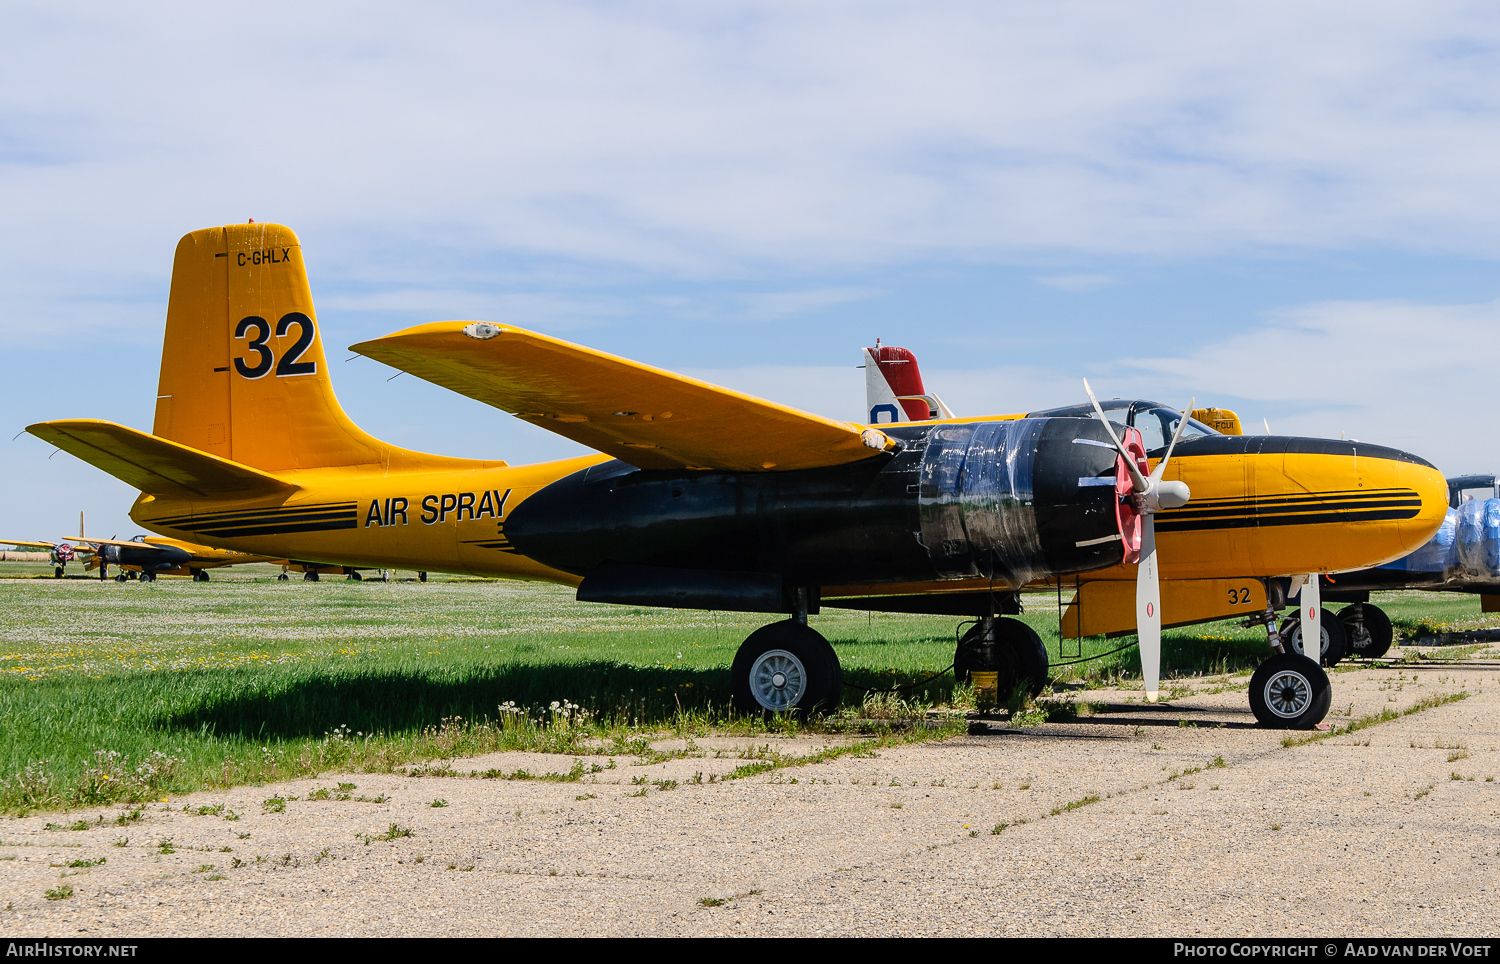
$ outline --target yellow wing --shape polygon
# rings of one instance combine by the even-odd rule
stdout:
[[[290,491],[296,486],[253,468],[104,420],[76,419],[38,423],[28,426],[26,430],[148,494],[214,496],[272,494]]]
[[[806,469],[858,461],[895,446],[881,431],[821,417],[647,365],[512,326],[454,321],[423,325],[353,346],[352,350],[507,412],[644,469],[707,469],[749,471]]]
[[[9,546],[13,546],[19,548],[35,548],[51,550],[60,543],[8,540],[0,539],[0,545]]]

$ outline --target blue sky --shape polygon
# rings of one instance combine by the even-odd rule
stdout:
[[[251,217],[290,224],[301,236],[328,351],[418,322],[468,317],[520,324],[837,417],[856,418],[863,404],[857,349],[878,337],[916,350],[930,385],[961,413],[1016,411],[1079,400],[1084,375],[1104,394],[1221,404],[1280,433],[1353,437],[1409,448],[1451,473],[1500,469],[1491,393],[1500,319],[1500,16],[1485,4],[1258,3],[553,3],[156,5],[12,2],[0,7],[0,205],[0,372],[8,387],[0,534],[26,539],[71,533],[83,508],[95,532],[130,534],[128,487],[16,430],[55,417],[104,417],[149,429],[172,249],[183,232]],[[575,445],[364,359],[333,365],[341,401],[367,430],[409,447],[518,462],[572,454]]]

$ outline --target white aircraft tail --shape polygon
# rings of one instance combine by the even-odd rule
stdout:
[[[906,348],[882,347],[878,338],[875,347],[862,349],[866,373],[867,413],[868,424],[911,422],[955,417],[941,399],[925,390],[915,355]]]

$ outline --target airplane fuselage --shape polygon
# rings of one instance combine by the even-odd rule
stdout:
[[[1090,578],[1134,578],[1134,567],[1122,565],[1109,478],[1116,458],[1094,419],[964,419],[886,427],[903,445],[897,454],[824,469],[791,472],[643,471],[600,454],[528,466],[386,474],[336,469],[285,473],[299,488],[285,499],[203,503],[144,496],[131,517],[153,531],[249,553],[330,563],[542,579],[575,585],[602,567],[623,565],[777,576],[790,584],[819,587],[824,597],[1018,588],[1058,573],[1091,573]],[[1216,437],[1181,442],[1166,476],[1187,482],[1194,496],[1188,507],[1160,512],[1157,529],[1164,578],[1258,577],[1362,568],[1402,556],[1423,543],[1441,522],[1446,504],[1446,484],[1433,466],[1403,452],[1365,444],[1262,436]]]

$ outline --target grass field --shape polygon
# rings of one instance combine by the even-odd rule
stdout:
[[[741,640],[768,619],[757,615],[627,608],[576,603],[567,588],[539,584],[443,578],[381,582],[277,582],[270,566],[217,571],[209,584],[165,577],[153,584],[22,577],[51,571],[43,566],[0,565],[0,809],[11,812],[141,799],[210,786],[270,780],[335,768],[382,769],[417,760],[510,747],[579,753],[639,751],[641,736],[673,728],[752,726],[727,711],[728,667]],[[811,621],[836,646],[846,671],[846,704],[859,708],[863,689],[925,683],[905,694],[913,703],[942,705],[966,697],[943,672],[953,660],[956,618],[870,614],[826,610]],[[1166,632],[1164,676],[1249,671],[1266,654],[1264,630],[1222,623]],[[1473,597],[1410,594],[1381,600],[1400,630],[1489,627]],[[1131,647],[1103,659],[1053,670],[1061,682],[1094,686],[1138,674],[1137,652]],[[1059,661],[1055,598],[1032,596],[1026,617]],[[1095,639],[1083,643],[1085,656],[1114,650],[1129,640]],[[1078,643],[1066,641],[1060,658],[1074,657]]]

